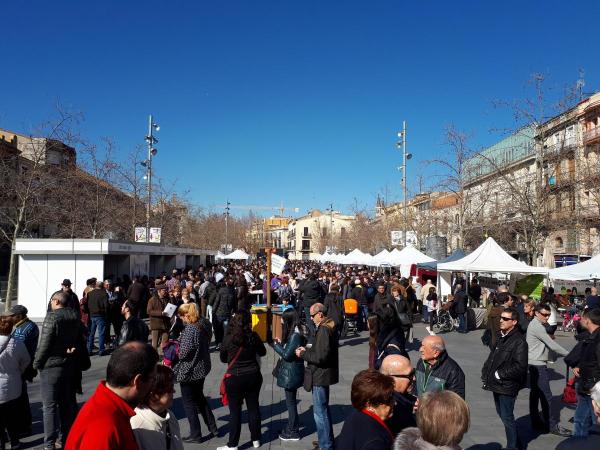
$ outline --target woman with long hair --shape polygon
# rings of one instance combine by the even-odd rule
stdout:
[[[377,337],[379,333],[379,323],[378,316],[372,313],[368,317],[367,321],[369,332],[369,349],[368,366],[371,370],[374,368],[375,361],[377,354]]]
[[[180,384],[184,408],[190,427],[190,436],[183,438],[184,442],[199,443],[202,437],[198,412],[202,415],[204,421],[209,430],[209,434],[213,437],[217,436],[217,427],[214,415],[203,392],[205,379],[211,369],[209,347],[212,336],[211,324],[207,319],[201,318],[196,303],[188,303],[180,306],[177,312],[184,325],[180,335],[179,359],[174,368],[176,379]]]
[[[281,357],[281,361],[277,375],[277,385],[285,390],[285,396],[288,413],[288,423],[286,427],[279,436],[282,441],[295,441],[300,439],[299,426],[299,420],[297,408],[297,390],[303,385],[304,373],[304,365],[303,360],[297,357],[295,353],[297,348],[303,346],[305,340],[301,333],[300,320],[297,312],[293,309],[289,309],[284,311],[281,318],[282,324],[282,340],[275,339],[274,350]]]
[[[379,332],[376,339],[376,354],[374,362],[374,368],[378,371],[384,358],[389,355],[395,354],[409,357],[406,351],[406,340],[394,307],[390,304],[384,303],[377,312],[378,324]]]
[[[261,420],[259,406],[259,394],[263,381],[257,357],[265,356],[266,350],[264,345],[257,333],[253,332],[251,326],[251,316],[249,312],[243,310],[237,312],[233,317],[230,322],[220,350],[220,360],[228,365],[227,371],[230,375],[225,381],[225,387],[229,401],[230,420],[229,437],[227,445],[218,448],[217,450],[235,450],[238,446],[241,428],[241,410],[243,401],[246,401],[248,412],[248,420],[252,443],[255,448],[260,447],[261,427]]]

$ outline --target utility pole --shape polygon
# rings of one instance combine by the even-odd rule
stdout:
[[[147,194],[146,217],[146,242],[150,242],[150,225],[151,207],[152,185],[152,158],[157,155],[157,150],[154,146],[158,141],[153,134],[154,131],[159,131],[160,127],[153,121],[153,116],[149,114],[148,133],[145,138],[146,144],[147,142],[148,155],[146,160],[139,163],[146,168],[146,173],[145,178],[147,181]]]
[[[403,207],[403,214],[404,218],[403,223],[403,242],[405,248],[407,244],[407,231],[408,219],[407,196],[407,176],[406,172],[407,164],[407,160],[411,159],[412,154],[406,152],[406,144],[407,140],[406,133],[406,121],[403,121],[403,126],[402,131],[397,134],[400,139],[397,143],[397,148],[402,148],[402,153],[403,157],[402,164],[398,169],[402,171]]]
[[[230,204],[232,204],[227,199],[225,210],[224,217],[225,215],[225,252],[229,252],[228,233],[228,221],[230,213]]]
[[[333,254],[333,241],[334,243],[333,235],[334,231],[333,226],[334,221],[333,220],[333,211],[334,211],[333,207],[333,203],[330,203],[330,209],[329,207],[330,215],[330,230],[329,247]]]

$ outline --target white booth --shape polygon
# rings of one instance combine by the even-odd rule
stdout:
[[[29,311],[28,315],[35,320],[45,317],[49,297],[52,293],[60,289],[62,280],[71,279],[73,291],[81,297],[87,279],[94,277],[101,280],[111,276],[115,279],[126,274],[130,276],[143,275],[155,276],[163,272],[169,272],[176,268],[198,267],[214,257],[216,251],[166,246],[158,244],[137,243],[104,239],[16,239],[14,253],[19,255],[18,266],[18,303],[27,307]]]

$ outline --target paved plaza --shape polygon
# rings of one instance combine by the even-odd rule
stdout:
[[[465,335],[453,333],[445,335],[449,354],[458,361],[466,375],[467,400],[471,408],[471,428],[462,443],[463,448],[482,450],[499,450],[505,442],[504,430],[494,408],[492,394],[481,389],[480,372],[488,350],[481,345],[480,337],[483,331],[479,330]],[[310,394],[299,389],[299,409],[303,440],[296,442],[282,443],[278,438],[278,433],[285,425],[287,418],[283,389],[278,388],[271,374],[276,358],[274,353],[269,347],[267,356],[262,359],[262,372],[264,379],[261,397],[263,444],[261,448],[290,449],[308,449],[316,438]],[[331,404],[335,435],[339,434],[345,417],[350,410],[350,385],[355,374],[367,366],[368,354],[367,333],[343,340],[340,350],[340,382],[331,389]],[[519,395],[516,405],[515,412],[521,436],[525,437],[530,450],[565,449],[600,449],[600,434],[594,435],[585,443],[575,443],[570,440],[550,435],[537,435],[529,431],[528,400],[529,391],[525,388]],[[226,366],[218,360],[218,353],[212,352],[213,368],[207,380],[205,389],[219,426],[220,437],[197,445],[186,445],[186,449],[212,449],[227,443],[228,421],[228,409],[220,405],[219,384]],[[34,436],[25,440],[26,448],[41,447],[43,439],[43,428],[41,418],[41,407],[38,377],[29,389],[34,419]],[[103,378],[108,357],[92,357],[93,367],[84,374],[84,395],[77,398],[81,403],[93,393],[98,381]],[[564,384],[565,367],[561,360],[552,365],[556,375],[552,383],[552,391],[557,396],[561,395]],[[179,389],[175,398],[173,409],[178,417],[183,437],[188,434],[188,426],[183,410]],[[410,356],[414,366],[418,358],[418,346],[421,338],[427,334],[423,325],[417,325],[415,329],[415,341],[411,347]],[[243,422],[240,443],[240,449],[251,448],[248,426]],[[573,415],[573,407],[562,406],[562,425],[571,429],[572,425],[569,421]],[[557,341],[566,348],[572,348],[574,341],[572,336],[558,333]],[[203,432],[207,431],[203,424]]]

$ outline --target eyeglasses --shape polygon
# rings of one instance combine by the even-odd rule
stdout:
[[[412,369],[410,373],[406,375],[400,374],[391,374],[390,376],[394,377],[395,378],[402,378],[406,379],[411,380],[414,378],[416,371],[415,373],[415,369]]]
[[[540,312],[538,313],[544,317],[550,317],[551,315],[551,313],[544,313]]]
[[[500,316],[500,320],[505,321],[516,320],[511,317],[506,317]]]
[[[315,312],[315,313],[310,315],[311,318],[315,317],[316,315],[322,313],[321,311],[317,311],[319,312]]]

